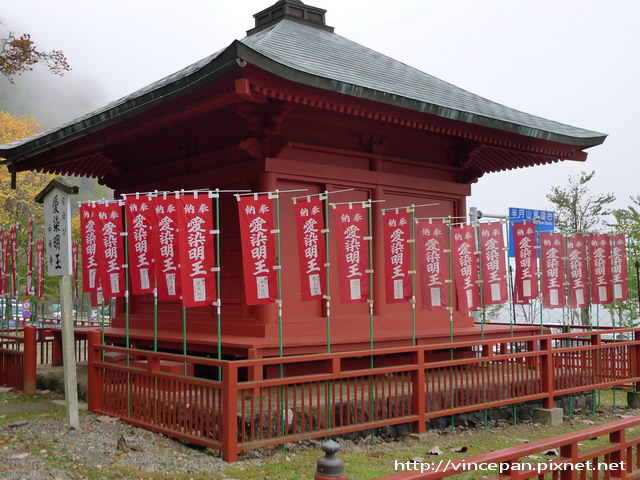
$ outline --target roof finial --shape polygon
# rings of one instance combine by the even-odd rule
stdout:
[[[327,26],[325,22],[325,18],[326,10],[316,7],[306,5],[300,0],[280,0],[272,6],[255,14],[255,27],[247,32],[248,35],[253,34],[285,19],[317,28],[333,32],[333,27]]]

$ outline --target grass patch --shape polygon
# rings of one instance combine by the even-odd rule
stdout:
[[[575,412],[573,420],[551,427],[545,427],[527,422],[523,422],[515,426],[500,422],[494,423],[486,430],[482,427],[441,433],[432,441],[424,443],[409,441],[344,442],[339,456],[345,461],[347,477],[362,480],[372,480],[399,472],[394,467],[396,462],[415,461],[433,463],[464,459],[469,456],[521,445],[525,439],[530,442],[585,429],[595,425],[620,420],[619,414],[637,414],[626,407],[626,390],[602,390],[595,414],[590,411]],[[226,477],[242,480],[261,478],[280,480],[313,479],[316,461],[323,454],[319,448],[290,452],[281,452],[279,448],[270,450],[271,454],[262,460],[248,460],[229,465],[225,470]],[[585,440],[581,449],[591,448],[607,442],[609,438],[605,436],[597,440]],[[482,478],[491,472],[470,472],[456,476],[456,478]],[[522,459],[532,463],[550,461],[555,457],[536,454],[538,458]],[[435,456],[427,454],[436,445],[443,454]],[[450,450],[456,447],[467,447],[465,452],[457,453]],[[614,397],[617,402],[614,409]]]

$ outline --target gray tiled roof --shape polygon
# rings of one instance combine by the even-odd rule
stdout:
[[[463,122],[475,124],[537,138],[585,147],[601,144],[607,135],[559,123],[512,109],[473,94],[333,33],[287,20],[282,21],[232,44],[228,47],[146,87],[71,122],[33,137],[0,146],[0,157],[19,160],[92,131],[96,131],[194,90],[241,66],[237,59],[241,58],[276,75],[301,83],[353,96],[372,100]]]
[[[377,99],[386,102],[447,118],[471,123],[482,124],[532,137],[552,139],[545,134],[582,139],[604,136],[603,134],[559,123],[510,108],[469,92],[336,34],[287,20],[282,21],[242,40],[243,44],[279,63],[314,76],[336,81],[335,90],[358,97],[362,87],[378,93]],[[406,100],[413,100],[419,103],[418,109],[414,103]],[[505,124],[512,124],[510,128],[505,128]],[[564,139],[568,143],[575,143]]]

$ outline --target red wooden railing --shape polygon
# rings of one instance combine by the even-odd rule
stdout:
[[[530,443],[477,455],[454,461],[436,461],[429,463],[420,463],[409,461],[396,461],[394,468],[401,473],[379,479],[382,480],[436,480],[446,478],[461,478],[461,472],[480,471],[486,474],[500,474],[489,478],[512,479],[548,478],[557,479],[609,479],[618,478],[623,479],[638,478],[640,474],[640,457],[639,453],[640,437],[637,433],[632,437],[628,437],[629,431],[640,424],[640,417],[634,417]],[[553,449],[559,454],[548,461],[533,461],[529,456],[538,456],[543,459],[543,454]],[[597,439],[607,435],[607,439]],[[598,441],[595,445],[590,440]]]
[[[26,326],[22,332],[13,332],[10,334],[0,334],[0,385],[24,391],[24,393],[31,394],[35,393],[36,389],[36,328],[32,326]]]
[[[411,422],[416,433],[425,431],[427,419],[540,399],[544,407],[551,408],[556,396],[608,387],[640,383],[640,329],[611,330],[480,341],[277,358],[225,361],[101,345],[99,332],[89,332],[89,408],[168,435],[222,450],[224,459],[236,461],[238,452],[252,448]],[[623,332],[635,340],[608,341],[609,336]]]

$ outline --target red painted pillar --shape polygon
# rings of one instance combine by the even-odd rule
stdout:
[[[52,329],[53,338],[52,345],[52,366],[58,366],[63,364],[62,336],[61,329]]]
[[[102,410],[103,404],[102,391],[103,393],[103,377],[101,368],[95,365],[102,360],[101,355],[101,351],[96,349],[96,346],[101,345],[101,332],[97,330],[88,331],[88,354],[87,365],[88,387],[88,411],[98,411]]]
[[[37,354],[36,327],[31,325],[24,327],[24,346],[23,369],[23,392],[26,394],[35,394],[36,390],[36,376]]]

